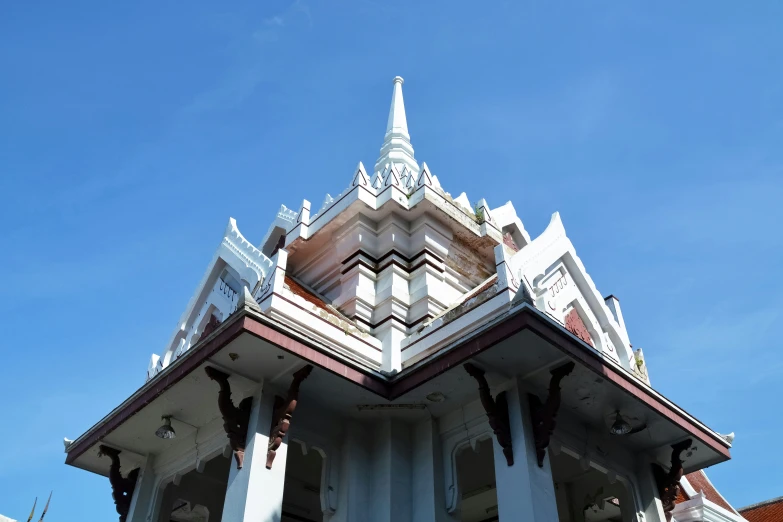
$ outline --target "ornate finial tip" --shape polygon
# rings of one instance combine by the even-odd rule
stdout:
[[[398,83],[401,85],[405,84],[404,83],[404,81],[402,77],[398,76],[396,76],[393,81],[394,83]]]

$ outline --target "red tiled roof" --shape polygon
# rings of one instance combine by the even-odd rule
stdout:
[[[695,472],[687,474],[685,477],[692,487],[698,492],[703,492],[706,498],[712,502],[729,511],[735,513],[737,512],[724,498],[711,483],[704,472],[700,470]]]
[[[742,508],[738,511],[742,516],[750,522],[783,522],[783,497],[780,497]]]

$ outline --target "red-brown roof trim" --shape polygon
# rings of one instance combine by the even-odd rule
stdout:
[[[483,330],[467,337],[447,352],[404,372],[397,380],[390,381],[375,373],[349,365],[304,340],[300,340],[268,318],[240,311],[236,319],[230,318],[205,345],[197,347],[151,382],[149,387],[140,391],[138,396],[118,407],[100,423],[74,442],[68,452],[66,463],[71,464],[82,454],[125,421],[191,372],[241,334],[246,332],[354,383],[388,400],[393,400],[450,369],[481,353],[514,334],[529,329],[555,346],[564,353],[636,398],[726,458],[730,458],[728,448],[707,428],[685,416],[660,396],[626,372],[612,366],[582,342],[529,306],[525,305]]]

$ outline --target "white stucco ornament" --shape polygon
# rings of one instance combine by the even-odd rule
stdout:
[[[531,240],[511,201],[493,209],[483,197],[473,203],[465,192],[454,198],[444,192],[428,164],[416,162],[403,97],[403,78],[393,78],[392,97],[382,145],[371,176],[360,160],[337,197],[327,193],[315,214],[306,198],[295,211],[282,204],[258,249],[243,237],[234,219],[229,220],[222,241],[163,356],[152,355],[146,377],[153,378],[200,340],[207,324],[223,321],[238,308],[257,309],[375,370],[390,375],[439,350],[513,304],[530,303],[549,315],[589,346],[645,381],[645,374],[635,363],[617,299],[604,301],[581,263],[557,213],[541,236]],[[308,244],[324,245],[314,251]]]

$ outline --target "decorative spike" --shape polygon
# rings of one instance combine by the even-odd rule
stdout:
[[[473,210],[469,200],[465,192],[463,192],[453,201],[462,207],[469,212],[473,213]]]
[[[400,177],[398,172],[396,168],[393,164],[390,164],[388,169],[387,169],[383,184],[384,187],[392,186],[396,186],[400,187]]]
[[[329,206],[334,202],[334,198],[329,194],[327,193],[321,207],[318,212],[319,214],[321,213]]]
[[[369,185],[369,179],[366,172],[365,168],[361,160],[358,165],[351,184],[351,188],[358,185],[367,186]]]
[[[380,172],[376,172],[373,177],[371,184],[372,187],[377,190],[381,189],[383,185],[383,179]]]
[[[259,312],[261,311],[259,305],[253,297],[250,291],[247,286],[243,286],[243,292],[239,299],[237,307],[238,310],[245,308]]]
[[[430,175],[428,167],[425,161],[422,164],[422,169],[416,182],[416,187],[417,189],[422,186],[433,186],[432,176]]]
[[[436,175],[432,175],[432,181],[433,187],[443,190],[441,185]]]
[[[400,182],[401,186],[406,186],[408,182],[408,179],[410,175],[410,171],[407,166],[403,164],[398,170],[400,171]]]
[[[43,522],[46,514],[48,510],[53,491],[51,491],[48,499],[43,511],[39,520],[39,522]]]
[[[35,512],[35,510],[37,503],[37,498],[36,496],[34,503],[34,505],[28,518],[27,522],[31,522]]]
[[[406,167],[405,171],[406,175],[404,180],[402,180],[402,184],[407,190],[409,193],[415,186],[415,179],[414,174]]]

